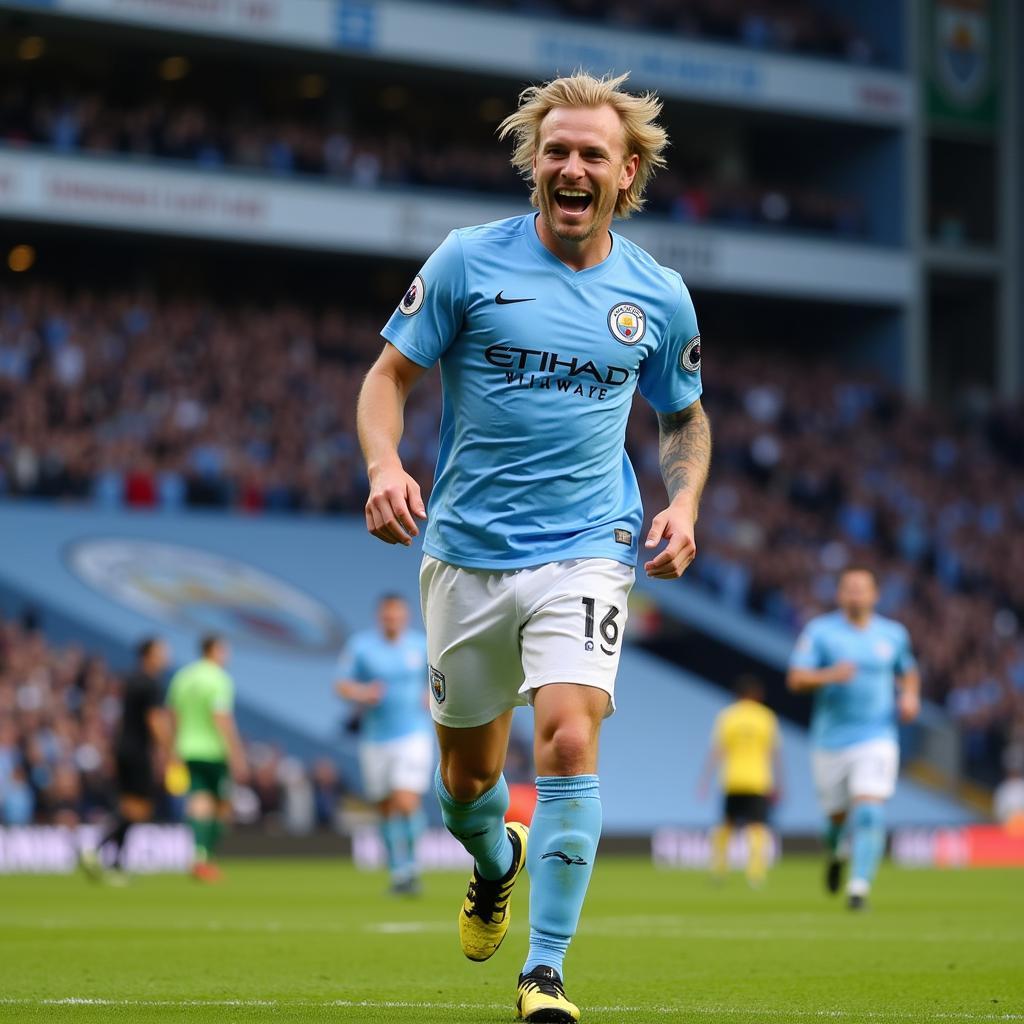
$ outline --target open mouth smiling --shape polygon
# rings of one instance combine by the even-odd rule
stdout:
[[[586,212],[593,201],[593,195],[583,190],[567,188],[557,188],[554,193],[555,203],[562,212],[571,215],[580,215]]]

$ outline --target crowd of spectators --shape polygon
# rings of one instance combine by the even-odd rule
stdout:
[[[70,826],[106,821],[116,804],[114,748],[121,711],[122,680],[100,659],[75,646],[57,647],[50,645],[30,615],[18,621],[0,617],[0,825],[51,824]],[[236,816],[241,824],[295,833],[337,828],[344,788],[334,761],[322,757],[308,766],[268,744],[251,743],[247,752],[252,772],[250,785],[236,789]],[[174,818],[180,810],[165,796],[159,812],[163,818]]]
[[[878,573],[882,611],[905,622],[915,640],[927,696],[943,704],[962,729],[966,765],[973,776],[990,783],[1001,777],[1000,749],[1012,734],[1024,733],[1024,533],[1024,410],[967,402],[957,413],[912,404],[874,377],[767,353],[718,359],[708,378],[705,402],[711,411],[715,435],[714,473],[706,495],[698,540],[702,551],[691,573],[732,605],[768,617],[791,631],[832,603],[837,570],[848,564],[868,564]],[[647,417],[632,423],[646,494],[657,494],[656,437]]]
[[[781,354],[728,354],[719,341],[705,395],[715,431],[715,464],[699,528],[700,557],[689,574],[737,609],[751,610],[794,632],[805,618],[830,604],[837,569],[852,562],[871,564],[880,577],[883,610],[907,622],[919,650],[927,696],[942,703],[962,726],[969,765],[983,778],[998,772],[998,749],[1013,718],[1024,713],[1024,530],[1023,411],[966,405],[959,414],[915,405],[873,376]],[[379,350],[384,313],[336,308],[315,312],[297,305],[234,307],[187,299],[159,299],[145,292],[103,295],[34,284],[0,293],[0,497],[33,497],[137,508],[221,507],[246,512],[361,512],[367,488],[354,430],[355,398],[366,367]],[[429,493],[437,450],[439,384],[430,374],[410,400],[402,451],[406,465]],[[631,420],[629,439],[648,511],[663,502],[654,419],[645,408]]]
[[[361,188],[388,186],[423,187],[525,198],[526,186],[511,167],[507,148],[493,140],[479,142],[459,136],[459,118],[449,121],[446,134],[416,128],[415,123],[385,130],[380,124],[356,124],[350,112],[276,118],[239,109],[217,114],[200,103],[169,103],[155,97],[121,105],[94,93],[38,93],[16,84],[0,96],[0,140],[9,145],[39,145],[60,153],[113,154],[188,162],[207,170],[230,167],[281,176],[310,175]],[[672,154],[673,169],[657,177],[648,197],[648,209],[677,222],[742,227],[776,228],[861,239],[866,233],[865,211],[859,199],[792,182],[763,182],[752,180],[740,161],[730,160],[730,174],[720,173],[698,158],[687,159],[683,137]]]
[[[837,59],[862,64],[873,64],[884,58],[873,41],[848,21],[806,0],[687,0],[686,4],[675,0],[483,0],[488,7],[537,14],[574,18],[624,29],[653,31],[662,35],[741,45],[747,48]]]

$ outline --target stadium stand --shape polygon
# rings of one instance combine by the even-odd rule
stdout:
[[[883,54],[875,42],[845,20],[809,3],[768,1],[755,3],[742,3],[735,0],[700,0],[683,5],[671,0],[649,0],[609,3],[604,0],[487,0],[484,6],[536,15],[556,16],[606,24],[619,29],[645,30],[712,42],[725,42],[751,48],[830,58],[866,64],[883,62]]]
[[[158,93],[121,99],[90,91],[85,85],[46,83],[38,90],[19,82],[0,95],[0,140],[10,147],[33,145],[63,154],[120,155],[166,161],[187,161],[207,171],[234,168],[280,176],[310,175],[363,188],[394,186],[419,187],[521,197],[523,186],[499,147],[466,130],[467,116],[424,122],[415,109],[391,111],[390,118],[336,100],[311,112],[294,99],[286,116],[274,117],[266,110],[254,111],[252,104],[212,106],[209,101],[172,99]],[[867,223],[860,199],[806,184],[762,180],[741,147],[709,156],[704,142],[681,131],[672,169],[657,177],[646,208],[676,222],[764,228],[817,233],[855,239],[864,237]],[[404,89],[394,85],[395,100],[400,100]],[[434,96],[436,106],[446,98]]]
[[[19,621],[0,616],[0,825],[54,824],[70,827],[103,820],[116,804],[115,739],[120,719],[121,681],[102,658],[91,655],[80,645],[59,646],[49,643],[30,614]],[[253,778],[238,798],[240,824],[297,832],[336,827],[341,800],[346,792],[333,761],[321,757],[306,765],[271,744],[259,742],[248,745]],[[175,810],[165,800],[159,811],[164,816],[174,816]]]
[[[716,467],[700,526],[701,554],[692,575],[734,608],[754,611],[792,632],[830,601],[835,572],[847,563],[868,563],[879,572],[883,611],[905,620],[919,644],[927,695],[944,704],[962,729],[966,767],[973,776],[992,785],[1000,776],[1000,751],[1014,717],[1024,715],[1024,648],[1017,627],[1024,610],[1024,586],[1014,568],[1023,557],[1024,481],[1016,455],[1024,433],[1021,408],[964,409],[955,415],[916,405],[876,377],[780,353],[758,353],[718,342],[705,398],[716,430]],[[316,313],[293,304],[262,308],[133,293],[73,292],[54,286],[34,284],[0,293],[0,494],[142,509],[201,507],[263,512],[359,513],[366,489],[354,433],[354,395],[377,348],[385,312],[336,307]],[[434,375],[418,391],[408,413],[404,458],[428,491],[436,450],[440,392]],[[655,423],[643,412],[631,420],[629,440],[648,510],[662,500]]]

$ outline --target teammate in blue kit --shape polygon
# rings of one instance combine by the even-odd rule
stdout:
[[[851,910],[863,910],[885,846],[883,803],[893,795],[898,773],[897,712],[902,722],[915,720],[920,708],[919,677],[907,630],[899,623],[874,613],[879,596],[873,572],[857,567],[845,570],[840,577],[837,594],[838,611],[812,618],[798,638],[791,660],[787,680],[792,691],[815,693],[811,730],[813,746],[812,765],[814,783],[824,812],[828,817],[826,886],[831,893],[839,892],[843,868],[842,844],[844,829],[848,830],[852,859],[846,899]]]
[[[379,807],[380,828],[389,867],[392,893],[414,896],[420,890],[415,847],[425,823],[420,801],[430,785],[435,753],[422,684],[427,665],[426,642],[423,633],[409,629],[409,608],[400,595],[386,594],[379,599],[377,611],[378,628],[353,635],[340,656],[335,690],[339,696],[361,708],[359,758],[365,794]]]
[[[614,710],[614,684],[643,519],[637,480],[623,448],[626,422],[637,386],[659,415],[661,464],[670,500],[646,532],[647,575],[663,580],[679,578],[695,555],[694,526],[710,459],[710,430],[700,403],[700,339],[692,303],[679,275],[609,228],[613,218],[637,211],[667,142],[656,97],[622,92],[625,76],[601,80],[582,73],[527,89],[499,132],[515,141],[513,164],[532,181],[535,213],[452,232],[423,266],[382,332],[388,344],[365,380],[358,407],[359,434],[369,473],[368,530],[386,543],[409,545],[426,515],[419,486],[403,469],[398,453],[407,396],[428,367],[439,361],[444,392],[438,462],[420,576],[430,667],[431,708],[442,754],[434,783],[446,826],[475,858],[474,872],[458,919],[462,950],[472,961],[488,960],[507,933],[512,888],[525,863],[531,877],[529,951],[517,988],[517,1014],[529,1021],[577,1021],[580,1010],[564,995],[563,959],[577,925],[594,862],[602,820],[597,769],[598,736],[602,720]],[[513,707],[533,704],[538,801],[529,838],[525,826],[503,821],[509,800],[503,770]]]

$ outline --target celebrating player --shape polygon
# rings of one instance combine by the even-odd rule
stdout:
[[[366,796],[377,804],[381,816],[380,829],[387,857],[393,893],[412,895],[419,891],[415,844],[425,825],[420,801],[430,784],[434,753],[422,684],[427,664],[425,636],[408,628],[409,608],[400,595],[386,594],[378,602],[378,628],[352,635],[340,659],[336,693],[362,709],[359,757]]]
[[[840,890],[843,867],[843,830],[848,827],[852,861],[847,891],[849,909],[863,910],[885,847],[883,803],[894,794],[899,758],[896,728],[896,709],[902,722],[911,722],[920,711],[919,677],[905,626],[874,613],[878,598],[876,579],[869,569],[852,567],[841,573],[837,594],[838,611],[812,618],[799,637],[792,656],[787,681],[791,690],[815,693],[811,730],[814,747],[812,764],[815,786],[824,812],[828,817],[826,886],[832,894]]]
[[[200,641],[201,659],[181,668],[172,678],[166,702],[174,713],[175,750],[189,772],[189,791],[186,812],[195,840],[194,876],[200,881],[214,882],[220,879],[220,870],[211,862],[231,812],[228,788],[229,778],[241,783],[248,775],[247,761],[233,717],[234,683],[225,669],[231,655],[227,640],[217,635],[207,635]]]
[[[704,793],[716,767],[720,766],[722,788],[724,792],[723,821],[712,833],[712,872],[718,879],[726,874],[729,844],[735,827],[743,827],[746,833],[748,857],[746,873],[751,886],[761,885],[766,877],[769,835],[767,824],[769,800],[776,791],[779,777],[779,730],[776,716],[764,703],[764,691],[761,682],[754,676],[742,676],[736,685],[738,700],[720,712],[714,723],[711,745],[699,788]]]
[[[163,706],[162,676],[168,666],[169,652],[166,643],[158,637],[150,637],[138,644],[136,669],[125,679],[121,722],[117,744],[118,815],[112,827],[97,844],[97,852],[110,843],[114,848],[113,863],[117,873],[108,877],[110,881],[123,880],[123,853],[127,834],[133,825],[152,820],[157,789],[154,773],[154,760],[163,765],[169,752],[169,726]],[[92,877],[99,878],[102,868],[96,851],[89,851],[82,854],[81,864]]]
[[[612,218],[636,212],[667,142],[656,97],[623,92],[624,77],[599,79],[579,73],[525,90],[499,132],[515,141],[513,164],[533,182],[531,200],[540,212],[452,232],[421,269],[382,332],[388,344],[365,380],[358,407],[359,435],[370,475],[367,530],[386,543],[410,545],[426,515],[418,483],[404,471],[398,452],[405,402],[418,377],[439,360],[444,390],[439,456],[420,577],[430,665],[431,707],[442,753],[435,785],[445,825],[474,857],[474,872],[458,920],[463,953],[479,962],[494,954],[509,927],[509,896],[525,863],[531,876],[529,952],[518,983],[517,1011],[527,1021],[577,1021],[580,1011],[563,993],[563,959],[578,923],[602,827],[597,762],[599,726],[614,709],[614,684],[643,518],[636,478],[623,448],[631,399],[637,386],[659,414],[661,463],[670,501],[645,534],[647,575],[665,580],[679,578],[695,556],[694,525],[710,458],[710,429],[700,403],[700,341],[693,306],[680,277],[610,228]],[[524,825],[504,822],[509,792],[502,773],[514,705],[534,705],[538,801],[528,841]]]

